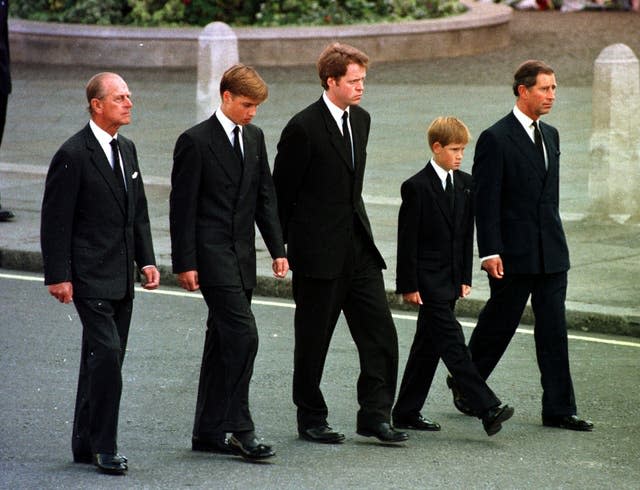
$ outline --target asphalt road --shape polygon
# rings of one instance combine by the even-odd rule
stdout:
[[[591,335],[572,336],[570,343],[572,370],[580,414],[594,420],[595,432],[579,433],[542,427],[540,420],[540,389],[531,332],[525,327],[516,337],[489,383],[502,399],[516,408],[515,415],[494,438],[486,436],[479,421],[455,412],[444,382],[445,370],[441,367],[423,413],[443,425],[441,433],[413,433],[407,444],[388,448],[355,434],[357,355],[344,323],[340,322],[331,348],[323,382],[330,409],[330,424],[348,435],[345,444],[334,446],[315,445],[297,439],[294,408],[290,397],[293,341],[293,309],[290,302],[257,297],[253,303],[261,337],[251,395],[252,412],[260,435],[277,449],[277,457],[265,464],[249,464],[236,457],[193,453],[189,447],[206,313],[201,297],[165,287],[156,293],[138,292],[124,372],[124,385],[119,436],[120,450],[131,460],[128,476],[114,477],[98,474],[92,466],[71,463],[70,439],[77,374],[81,326],[73,307],[58,304],[48,295],[40,276],[0,269],[0,489],[96,488],[207,489],[225,488],[294,489],[490,488],[537,489],[637,488],[640,477],[640,394],[637,383],[640,364],[640,344],[635,338]],[[414,331],[415,314],[399,311],[395,316],[403,368]]]

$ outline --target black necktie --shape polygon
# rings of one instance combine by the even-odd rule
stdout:
[[[125,193],[126,189],[119,155],[119,148],[118,143],[116,138],[111,140],[110,145],[112,149],[113,169],[118,184]]]
[[[241,163],[243,163],[243,155],[240,143],[240,138],[241,136],[240,131],[240,127],[236,125],[234,129],[233,130],[234,136],[234,140],[233,147],[235,152]]]
[[[533,121],[534,133],[534,141],[537,148],[544,160],[544,152],[543,143],[540,131],[538,125],[537,121]]]
[[[349,155],[352,168],[354,168],[354,164],[353,153],[351,138],[349,130],[348,121],[349,115],[348,111],[344,111],[342,118],[342,127],[343,137],[347,151],[348,155]]]
[[[455,198],[452,180],[452,176],[450,172],[448,172],[447,175],[446,179],[445,192],[448,198],[450,207],[453,211]]]

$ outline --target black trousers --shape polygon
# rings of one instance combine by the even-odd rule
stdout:
[[[543,391],[542,404],[542,413],[546,416],[563,416],[576,414],[576,405],[569,364],[565,306],[567,283],[567,272],[551,274],[506,275],[500,280],[489,278],[491,295],[481,312],[469,343],[470,352],[481,376],[487,379],[504,353],[516,330],[529,297],[535,318],[534,333],[537,360],[540,372]]]
[[[117,453],[117,433],[119,410],[122,388],[121,368],[124,359],[132,311],[132,298],[128,297],[121,300],[110,300],[82,298],[74,297],[74,303],[83,327],[81,356],[75,410],[72,441],[72,450],[75,455],[84,455],[94,453]]]
[[[258,348],[258,334],[255,319],[250,307],[252,291],[231,286],[229,287],[201,287],[201,292],[209,309],[199,382],[193,436],[205,440],[218,439],[228,432],[237,432],[255,430],[249,408],[249,386],[253,371],[254,362]]]
[[[357,417],[357,427],[366,427],[382,422],[389,422],[397,381],[398,347],[396,331],[387,302],[382,273],[374,255],[363,238],[357,233],[340,277],[328,280],[305,277],[293,272],[293,294],[296,305],[295,318],[295,340],[293,390],[293,400],[297,407],[297,421],[300,429],[327,424],[328,409],[320,387],[325,361],[330,343],[340,312],[344,313],[351,335],[358,349],[360,360],[360,373],[357,385],[357,396],[360,407]]]
[[[466,344],[461,325],[455,317],[454,311],[455,301],[430,301],[425,299],[419,310],[416,332],[400,387],[398,398],[393,410],[394,420],[418,416],[425,402],[440,358],[454,378],[468,405],[476,413],[480,416],[501,403],[480,375],[472,360]],[[428,297],[425,293],[424,298]]]

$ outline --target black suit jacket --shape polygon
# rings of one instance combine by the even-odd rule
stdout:
[[[419,291],[423,299],[451,301],[459,297],[462,284],[471,285],[473,252],[473,218],[471,184],[471,175],[461,171],[454,171],[454,183],[455,203],[453,211],[437,174],[430,162],[423,169],[403,183],[401,187],[402,202],[399,213],[398,230],[396,292],[400,294]]]
[[[41,241],[46,285],[69,281],[73,284],[74,296],[109,299],[122,299],[128,292],[133,298],[134,260],[140,268],[155,263],[146,198],[134,143],[118,134],[127,188],[126,198],[119,189],[115,175],[100,145],[88,125],[66,141],[54,155],[47,175],[42,208]]]
[[[241,286],[245,289],[253,289],[256,283],[255,223],[257,225],[273,259],[286,256],[278,219],[276,198],[268,162],[263,132],[256,126],[250,124],[243,127],[244,171],[217,117],[213,116],[184,132],[175,144],[170,203],[170,225],[173,269],[174,273],[197,270],[200,284],[204,286]]]
[[[496,254],[501,256],[506,273],[524,273],[528,274],[561,272],[569,269],[569,252],[559,212],[559,161],[560,151],[558,130],[542,121],[539,125],[548,154],[548,170],[545,170],[544,161],[531,139],[512,112],[481,133],[476,146],[472,173],[476,198],[476,216],[477,238],[480,257]]]
[[[385,268],[384,260],[374,244],[370,224],[361,195],[366,161],[366,148],[370,125],[370,115],[358,106],[351,106],[350,117],[355,163],[354,171],[341,132],[324,101],[320,99],[291,118],[282,132],[274,165],[274,181],[278,198],[280,220],[283,228],[290,266],[294,272],[303,276],[326,279],[336,278],[343,269],[345,258],[354,235],[354,227],[360,225],[375,254],[380,267]]]

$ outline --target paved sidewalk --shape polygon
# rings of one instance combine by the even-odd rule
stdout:
[[[465,120],[474,136],[511,109],[514,99],[509,86],[514,66],[526,57],[516,36],[513,59],[507,60],[505,53],[495,53],[496,65],[488,65],[492,56],[418,63],[372,65],[362,106],[373,114],[364,194],[376,241],[387,261],[386,282],[390,295],[395,285],[396,224],[400,183],[422,167],[426,161],[425,129],[429,121],[441,114],[454,114]],[[596,39],[590,51],[571,61],[563,54],[554,65],[560,81],[557,104],[546,120],[559,128],[561,136],[561,206],[572,257],[567,304],[570,328],[640,336],[640,305],[636,284],[640,271],[640,225],[624,223],[627,217],[622,215],[607,223],[594,223],[587,217],[591,91],[588,77],[579,76],[595,61],[595,55],[611,41]],[[65,68],[17,65],[13,67],[14,91],[10,98],[8,119],[0,159],[0,192],[3,206],[16,212],[16,221],[0,224],[0,267],[40,271],[39,242],[39,214],[45,174],[51,157],[59,145],[87,122],[83,86],[95,70],[81,67]],[[178,135],[195,122],[195,71],[122,70],[134,95],[134,121],[121,132],[136,141],[150,206],[155,247],[165,283],[171,282],[168,225],[168,198],[172,148]],[[270,98],[261,106],[254,122],[265,130],[270,158],[274,158],[279,134],[290,116],[321,95],[313,66],[300,68],[259,70],[270,85]],[[487,280],[476,266],[472,298],[459,302],[460,314],[474,317],[488,295]],[[259,295],[288,295],[288,285],[270,280],[270,262],[261,245],[259,265],[261,277]],[[640,44],[635,33],[620,33],[620,42],[628,42],[640,55]],[[553,19],[519,14],[515,18],[520,29],[539,19]],[[468,146],[463,168],[470,171],[475,140]],[[473,75],[459,76],[476,68],[482,72],[476,83]],[[447,83],[443,70],[450,66],[451,80]],[[640,15],[634,14],[635,24],[640,30]],[[561,84],[566,70],[570,85]],[[552,18],[566,23],[569,15]],[[430,67],[436,67],[433,78],[428,77]],[[584,22],[596,18],[578,17]],[[531,56],[541,56],[532,49]]]

